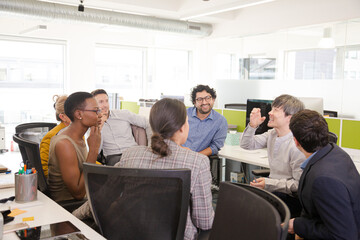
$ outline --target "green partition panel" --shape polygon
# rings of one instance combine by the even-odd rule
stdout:
[[[343,120],[342,123],[342,139],[341,146],[347,148],[360,149],[360,121],[348,120]]]
[[[337,145],[339,145],[340,134],[340,130],[341,120],[339,119],[329,118],[325,118],[326,121],[328,125],[329,131],[335,133],[338,137]]]
[[[137,114],[139,113],[139,109],[140,107],[137,102],[132,102],[122,101],[121,104],[121,109],[129,110],[130,111]]]
[[[224,109],[223,112],[224,117],[227,119],[228,124],[238,125],[237,126],[237,131],[239,132],[243,132],[246,126],[246,112],[244,111],[228,110]]]
[[[214,110],[220,114],[222,115],[223,113],[222,114],[222,109],[212,109]]]

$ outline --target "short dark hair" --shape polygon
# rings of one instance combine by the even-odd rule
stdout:
[[[301,101],[297,98],[293,96],[286,94],[282,94],[284,95],[281,95],[276,98],[275,99],[272,104],[272,107],[278,108],[282,108],[286,116],[292,115],[304,109],[305,109],[303,102]]]
[[[296,139],[304,150],[310,153],[312,153],[326,146],[329,142],[328,136],[329,132],[327,123],[325,119],[318,112],[306,109],[293,115],[291,118],[289,127],[293,134]]]
[[[108,96],[107,92],[103,89],[97,89],[93,91],[92,90],[91,95],[94,97],[99,94],[106,94]]]
[[[85,103],[86,99],[91,98],[93,98],[93,95],[87,92],[77,92],[73,93],[69,96],[68,97],[65,102],[64,105],[65,114],[69,117],[71,121],[74,121],[74,112],[79,109],[83,109],[85,107]]]
[[[177,131],[185,124],[187,116],[187,112],[184,103],[176,99],[164,98],[154,104],[151,109],[150,114],[149,120],[153,133],[151,140],[151,148],[154,153],[164,157],[170,154],[170,150],[168,146],[164,141],[164,139],[170,139],[174,134]]]
[[[198,85],[192,89],[191,96],[192,103],[195,104],[196,100],[196,94],[197,92],[201,92],[205,90],[206,92],[211,94],[212,98],[215,100],[217,96],[216,93],[216,91],[212,88],[211,88],[207,85]]]

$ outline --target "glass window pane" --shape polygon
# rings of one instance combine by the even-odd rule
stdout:
[[[336,65],[336,59],[337,49],[311,49],[309,50],[303,50],[291,51],[287,52],[287,76],[292,79],[305,79],[309,80],[316,79],[335,79]]]
[[[113,46],[97,46],[95,51],[96,73],[96,88],[103,88],[110,92],[118,92],[122,96],[128,99],[138,100],[142,96],[143,76],[144,67],[143,60],[145,50],[138,48],[125,48]]]
[[[154,72],[149,71],[149,77],[147,81],[147,96],[150,98],[159,98],[162,93],[166,95],[183,95],[189,92],[192,85],[189,76],[190,72],[189,63],[191,55],[189,51],[183,50],[156,49],[153,51],[154,57],[150,56],[149,60],[154,59],[155,64],[149,63],[153,66]],[[150,51],[150,55],[152,55],[152,51]]]
[[[64,79],[64,50],[65,46],[63,44],[41,43],[21,41],[1,40],[0,38],[0,87],[25,87],[36,88],[57,87],[62,88]]]

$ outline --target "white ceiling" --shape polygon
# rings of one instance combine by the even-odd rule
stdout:
[[[207,23],[219,23],[235,19],[238,15],[242,8],[260,4],[264,4],[276,0],[210,0],[206,1],[200,0],[83,0],[84,8],[94,8],[133,13],[163,18],[167,18],[179,20],[186,20]],[[40,1],[55,2],[70,5],[79,5],[80,0],[37,0]]]

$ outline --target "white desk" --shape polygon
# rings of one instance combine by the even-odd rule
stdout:
[[[58,222],[65,221],[69,221],[75,225],[88,239],[105,239],[99,234],[84,223],[78,219],[55,202],[39,191],[38,192],[38,201],[40,201],[41,205],[25,208],[18,207],[19,209],[28,211],[27,212],[16,216],[14,220],[5,225],[8,225],[16,223],[20,223],[24,217],[34,217],[34,221],[29,221],[27,222],[30,227],[34,227]],[[0,164],[2,164],[10,169],[15,173],[20,167],[20,163],[22,160],[20,152],[7,152],[9,153],[0,154]],[[0,189],[0,199],[7,197],[14,196],[15,194],[15,188],[6,188],[4,189]],[[14,232],[2,235],[4,240],[19,239]]]
[[[267,149],[247,150],[244,149],[239,146],[235,146],[225,145],[224,146],[218,153],[219,157],[226,158],[231,160],[245,163],[269,168],[269,165],[267,155]]]
[[[106,238],[103,237],[84,223],[78,219],[55,202],[39,191],[38,192],[38,200],[42,204],[36,206],[24,208],[18,208],[22,210],[26,210],[28,212],[16,216],[14,220],[5,225],[8,225],[16,223],[20,223],[24,217],[34,217],[34,221],[26,221],[30,227],[34,227],[54,223],[64,221],[69,221],[75,225],[88,239],[97,239],[101,240]],[[14,196],[14,188],[9,188],[5,189],[0,189],[0,198]],[[14,232],[13,232],[2,235],[4,240],[19,239]]]
[[[219,157],[229,159],[235,161],[241,162],[258,166],[265,167],[269,168],[269,165],[267,155],[267,149],[247,150],[243,149],[239,146],[235,146],[225,145],[224,146],[218,153]],[[351,149],[343,148],[350,156],[354,162],[354,163],[356,167],[360,174],[360,150]]]

